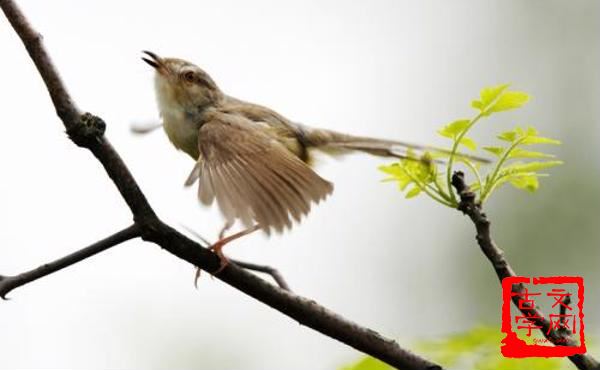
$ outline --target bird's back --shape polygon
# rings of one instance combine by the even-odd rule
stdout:
[[[227,114],[240,115],[255,124],[257,129],[267,133],[282,144],[290,151],[305,162],[309,162],[309,155],[306,142],[304,140],[304,134],[302,126],[289,120],[285,117],[273,110],[261,105],[247,102],[231,97],[227,96],[219,110]]]

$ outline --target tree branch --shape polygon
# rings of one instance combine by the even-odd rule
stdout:
[[[516,274],[506,259],[503,252],[492,239],[491,234],[491,223],[481,208],[480,204],[476,202],[476,194],[470,190],[464,179],[464,174],[460,171],[454,173],[452,177],[452,184],[456,190],[460,198],[458,209],[470,218],[476,229],[476,239],[482,251],[491,263],[500,281],[507,277],[514,277]],[[569,333],[566,335],[554,329],[550,330],[551,322],[547,319],[538,307],[526,303],[521,311],[524,315],[529,316],[536,326],[540,326],[543,334],[550,342],[556,345],[577,346],[577,344]],[[587,370],[600,370],[600,363],[591,356],[587,354],[579,354],[568,357],[571,361],[578,369]],[[512,292],[522,295],[525,291],[523,284],[513,284],[512,288]],[[513,296],[513,303],[519,308],[519,295]]]
[[[134,224],[106,238],[80,250],[49,263],[44,264],[35,269],[13,276],[4,276],[0,275],[0,298],[5,299],[7,294],[14,289],[72,265],[110,248],[124,242],[137,237],[141,235],[138,226]]]
[[[245,269],[264,273],[270,275],[280,288],[285,289],[283,290],[291,291],[289,286],[279,271],[271,266],[252,263],[230,258],[229,257],[229,261]],[[184,225],[182,226],[193,235],[206,245],[211,245],[214,244],[210,242],[200,234],[191,228]],[[198,279],[200,270],[198,270],[198,274],[196,276],[196,280]]]
[[[266,265],[262,265],[248,262],[235,259],[230,259],[230,262],[234,263],[244,269],[249,270],[255,271],[270,275],[280,288],[292,292],[289,286],[281,274],[276,268]]]
[[[0,0],[0,6],[14,29],[20,37],[46,85],[57,112],[74,143],[90,150],[100,162],[131,210],[135,222],[143,239],[157,244],[169,252],[207,271],[215,271],[219,265],[218,257],[205,248],[194,242],[164,223],[158,218],[126,166],[118,154],[104,136],[105,124],[101,119],[90,114],[81,114],[68,93],[42,44],[40,35],[34,30],[13,0]],[[266,304],[303,324],[400,369],[441,369],[441,367],[400,347],[395,341],[387,339],[372,330],[360,326],[332,312],[315,302],[276,287],[235,265],[231,264],[215,277]]]

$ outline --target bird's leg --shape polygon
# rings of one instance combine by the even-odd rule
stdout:
[[[223,240],[225,236],[226,231],[230,229],[233,225],[235,221],[233,220],[227,220],[219,233],[218,238],[219,241]],[[197,289],[197,283],[199,278],[201,274],[201,269],[197,266],[194,281],[194,285]],[[216,272],[219,272],[223,269],[221,268]],[[212,246],[209,248],[212,249]]]
[[[223,247],[230,242],[236,239],[240,238],[253,232],[260,229],[260,225],[256,224],[254,226],[236,233],[224,238],[221,238],[208,249],[212,250],[219,258],[220,260],[220,266],[218,270],[213,274],[217,274],[223,270],[229,263],[229,261],[222,251]]]
[[[262,228],[258,224],[234,234],[227,237],[223,237],[224,232],[232,226],[227,222],[220,233],[219,240],[208,248],[215,253],[219,257],[220,261],[220,267],[211,275],[215,275],[221,272],[229,263],[229,259],[223,254],[222,250],[225,245],[234,240],[240,238]],[[194,284],[197,288],[197,282],[200,276],[201,270],[200,268],[197,268],[195,277]]]
[[[219,231],[218,239],[220,240],[224,238],[225,236],[226,231],[227,231],[233,226],[234,222],[234,220],[228,220],[224,225],[220,232]]]

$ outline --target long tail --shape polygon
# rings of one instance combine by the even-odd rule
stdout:
[[[301,130],[307,145],[307,147],[317,149],[333,155],[345,154],[354,151],[359,151],[382,157],[408,158],[408,150],[414,151],[417,155],[426,151],[450,154],[449,150],[436,147],[405,142],[350,135],[328,130],[301,126]],[[490,163],[488,159],[474,155],[467,154],[460,152],[459,156],[465,158],[481,163]]]
[[[449,154],[450,150],[440,148],[433,146],[410,143],[403,141],[388,140],[382,139],[344,134],[339,132],[309,127],[307,126],[301,126],[301,130],[305,139],[307,147],[312,148],[334,155],[345,154],[354,151],[358,151],[368,153],[380,157],[408,158],[408,150],[415,151],[417,155],[426,151]],[[460,152],[459,156],[480,163],[490,163],[489,159]]]

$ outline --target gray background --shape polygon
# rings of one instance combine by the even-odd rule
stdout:
[[[597,215],[600,208],[599,183],[599,5],[598,1],[297,1],[30,1],[19,2],[39,31],[79,106],[103,117],[109,124],[107,135],[120,152],[161,217],[176,226],[184,224],[213,239],[222,222],[217,211],[200,208],[193,191],[182,187],[193,161],[171,147],[161,131],[142,138],[130,135],[129,124],[158,119],[150,68],[139,60],[141,49],[192,60],[207,70],[226,93],[269,106],[298,121],[353,133],[444,145],[434,132],[441,124],[474,114],[468,105],[482,87],[507,81],[535,97],[527,107],[483,122],[474,136],[491,139],[494,134],[518,124],[533,124],[545,135],[562,139],[565,145],[551,149],[565,161],[533,196],[506,188],[494,196],[486,208],[494,223],[494,236],[521,275],[582,275],[586,280],[586,322],[589,334],[600,335],[599,238]],[[204,276],[197,291],[192,286],[194,268],[154,246],[134,241],[11,293],[11,302],[0,302],[0,368],[90,368],[333,369],[360,357],[356,351],[316,333],[222,283]],[[323,158],[317,170],[336,184],[336,192],[291,233],[269,239],[257,234],[227,247],[229,255],[276,266],[284,273],[293,289],[358,322],[409,345],[414,340],[463,331],[479,324],[500,325],[500,286],[474,241],[473,228],[468,219],[425,198],[406,201],[392,184],[382,184],[376,167],[386,160],[355,155],[342,160]],[[17,273],[80,248],[131,223],[128,210],[96,160],[67,141],[40,78],[4,16],[0,22],[0,94],[2,125],[0,140],[0,274]]]

